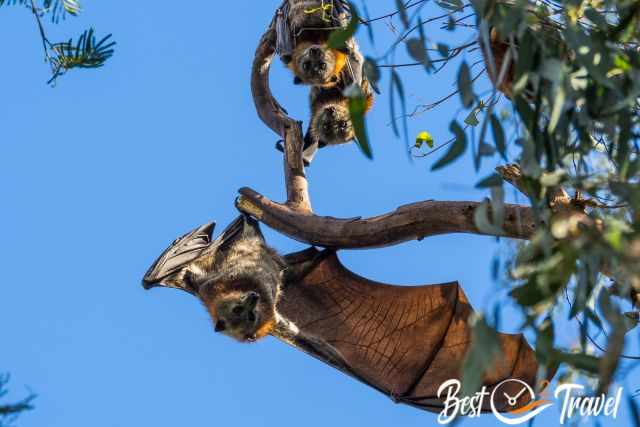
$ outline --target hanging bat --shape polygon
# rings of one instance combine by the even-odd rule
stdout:
[[[364,72],[364,56],[351,54],[349,64],[349,73],[345,73],[337,84],[330,87],[315,86],[311,88],[309,100],[310,104],[311,115],[308,127],[304,137],[303,158],[305,166],[310,165],[318,150],[324,147],[345,144],[355,140],[356,136],[353,125],[349,105],[351,100],[350,96],[364,98],[363,115],[367,114],[373,106],[374,98],[372,87]],[[285,150],[280,143],[275,147],[281,151]]]
[[[310,249],[281,257],[266,245],[256,221],[241,215],[216,240],[212,239],[214,224],[204,225],[176,240],[149,269],[143,280],[144,287],[164,286],[184,290],[198,297],[211,314],[215,330],[245,342],[271,335],[297,348],[390,397],[396,402],[435,412],[443,410],[443,397],[438,397],[438,388],[446,380],[461,378],[461,365],[471,342],[468,320],[473,310],[458,283],[420,286],[394,286],[374,282],[353,273],[341,264],[335,251]],[[535,389],[538,365],[534,353],[521,335],[499,334],[502,356],[484,376],[483,383],[489,392],[504,379],[518,379]],[[520,392],[513,382],[496,394],[494,402],[498,411],[518,409],[530,403],[531,397]],[[489,412],[489,401],[481,409]]]
[[[315,87],[311,89],[310,99],[311,111],[311,117],[304,141],[303,159],[306,165],[310,164],[319,148],[330,146],[345,144],[355,140],[356,136],[353,125],[349,105],[351,100],[348,95],[349,91],[358,91],[355,95],[364,99],[363,115],[367,114],[373,106],[374,96],[369,82],[362,72],[362,64],[355,59],[351,62],[358,65],[353,69],[357,70],[352,77],[331,88],[325,88]]]
[[[325,87],[331,87],[341,80],[344,73],[348,72],[350,57],[361,56],[357,44],[352,37],[347,41],[344,48],[337,49],[329,47],[327,42],[332,31],[336,29],[345,28],[348,24],[351,16],[348,4],[343,0],[286,0],[276,13],[277,49],[282,61],[290,68],[294,75],[294,84],[301,84]]]

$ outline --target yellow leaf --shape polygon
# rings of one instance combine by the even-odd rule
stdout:
[[[416,142],[415,146],[416,148],[420,148],[423,144],[426,144],[429,148],[433,148],[434,144],[434,142],[433,138],[430,133],[429,133],[425,131],[421,131],[416,138]]]

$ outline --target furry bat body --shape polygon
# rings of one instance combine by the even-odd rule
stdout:
[[[278,34],[278,51],[282,60],[291,70],[294,74],[294,83],[323,87],[331,87],[341,81],[348,70],[348,62],[353,55],[360,55],[358,46],[353,38],[348,40],[344,49],[336,49],[328,47],[327,43],[332,30],[346,27],[350,18],[350,14],[348,4],[341,0],[286,0],[276,14]]]
[[[311,117],[305,137],[303,157],[306,164],[310,164],[318,149],[328,146],[346,144],[356,139],[349,108],[350,98],[344,93],[352,89],[351,83],[345,87],[341,84],[331,88],[312,88],[310,97]],[[359,90],[359,95],[365,98],[364,115],[373,107],[374,97],[369,82],[359,71],[354,83]]]
[[[373,93],[363,71],[365,60],[354,38],[349,38],[342,49],[329,48],[327,42],[332,31],[346,27],[351,17],[348,3],[343,0],[286,0],[276,13],[275,24],[277,36],[276,49],[284,63],[288,65],[295,75],[294,84],[306,84],[312,86],[310,97],[311,116],[307,132],[305,136],[304,159],[306,165],[310,164],[318,149],[330,145],[337,145],[347,143],[355,139],[355,135],[349,110],[349,96],[362,96],[365,100],[364,113],[368,112],[373,104]]]
[[[149,270],[143,280],[144,287],[162,286],[178,288],[198,296],[208,307],[217,307],[221,301],[231,300],[231,307],[242,305],[244,314],[253,309],[255,321],[246,316],[235,320],[230,330],[232,311],[209,310],[217,329],[242,341],[270,334],[389,396],[396,402],[435,412],[442,411],[443,403],[436,390],[448,379],[460,379],[462,363],[470,344],[470,329],[467,322],[473,311],[458,283],[421,286],[392,286],[374,282],[354,274],[342,265],[334,251],[311,249],[281,257],[266,246],[256,222],[241,215],[217,240],[212,240],[213,225],[201,227],[175,241]],[[538,365],[533,352],[521,335],[499,334],[503,356],[482,379],[489,392],[503,380],[511,378],[521,380],[535,389]],[[530,396],[522,395],[514,406],[500,393],[496,393],[495,405],[498,410],[512,410],[530,404]],[[504,391],[513,396],[518,395],[517,384],[508,384]],[[258,301],[246,302],[250,295],[258,296]],[[217,327],[221,319],[227,324],[225,329]],[[490,411],[489,402],[481,410]]]

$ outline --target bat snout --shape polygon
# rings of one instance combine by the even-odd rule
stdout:
[[[257,303],[259,302],[260,296],[255,292],[249,292],[245,297],[245,304],[251,308],[254,308]]]

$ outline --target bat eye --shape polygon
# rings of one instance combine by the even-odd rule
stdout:
[[[328,65],[324,62],[321,62],[319,66],[321,70],[324,70],[322,71],[326,70],[327,66]]]
[[[309,61],[307,61],[303,63],[302,67],[304,71],[309,71],[309,70],[311,67],[311,65]]]
[[[241,306],[235,306],[232,310],[233,313],[236,314],[241,314],[243,311],[243,307]]]
[[[216,322],[215,327],[215,332],[221,332],[225,330],[226,328],[226,323],[222,320],[220,320]]]

